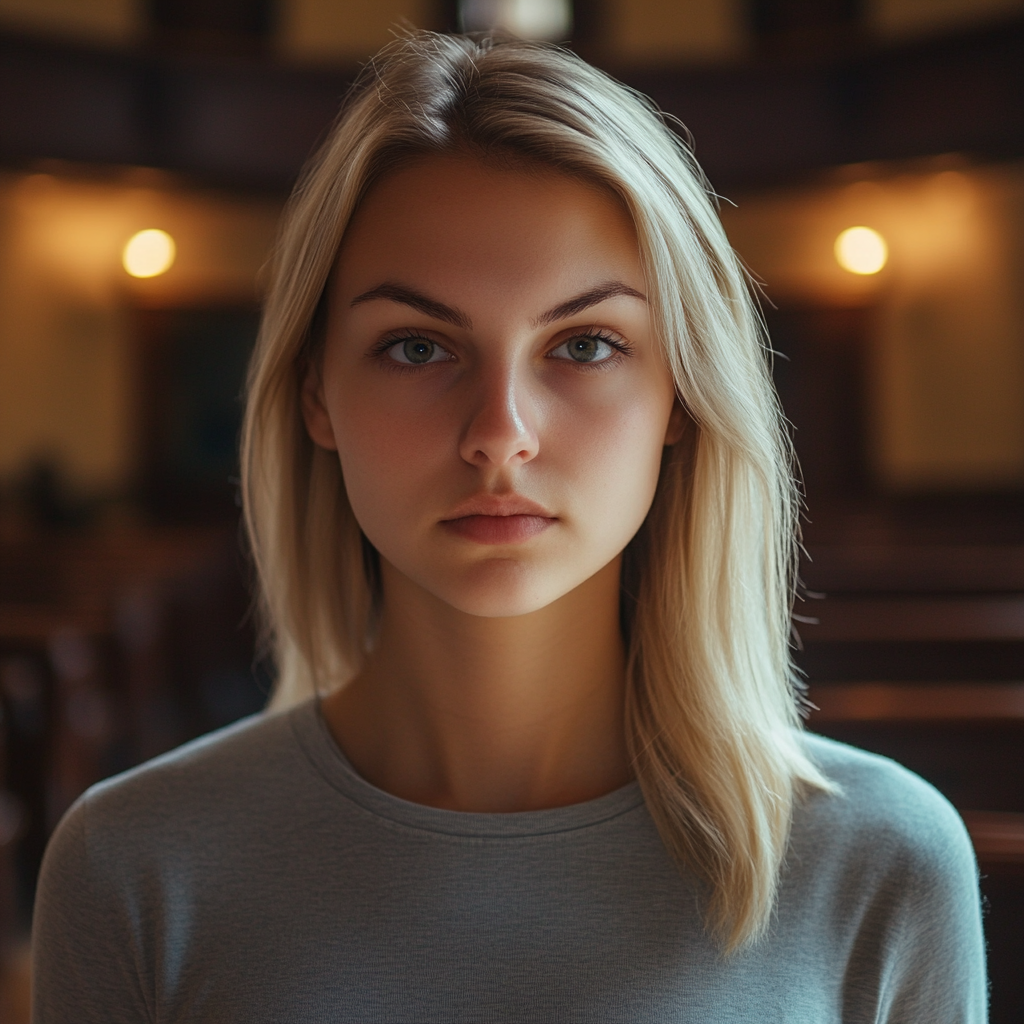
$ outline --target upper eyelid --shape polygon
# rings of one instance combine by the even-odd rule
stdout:
[[[576,336],[596,336],[609,337],[617,341],[625,342],[625,338],[621,332],[605,324],[590,323],[560,329],[555,333],[556,337],[560,337],[564,340]]]
[[[443,343],[436,338],[432,336],[433,332],[416,328],[399,328],[394,331],[388,332],[373,345],[370,350],[371,355],[382,354],[399,343],[419,337],[432,343],[447,352],[454,357],[455,353],[451,349],[450,344]]]
[[[592,325],[587,327],[574,328],[559,332],[556,341],[548,351],[554,351],[576,337],[591,337],[609,344],[618,351],[627,353],[633,351],[633,346],[624,335],[610,328]]]

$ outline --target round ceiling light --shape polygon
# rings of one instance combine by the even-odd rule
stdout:
[[[834,251],[836,260],[843,269],[858,275],[870,275],[878,273],[886,264],[888,257],[888,247],[884,238],[874,229],[864,226],[856,226],[847,229],[840,233],[835,242]]]
[[[152,228],[138,232],[129,239],[123,251],[122,262],[127,273],[136,278],[148,278],[157,276],[166,272],[174,262],[176,254],[176,246],[172,237],[163,230]]]

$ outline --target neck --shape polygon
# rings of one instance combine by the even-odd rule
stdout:
[[[385,599],[378,640],[362,672],[343,689],[325,699],[323,709],[330,728],[356,770],[371,783],[402,798],[429,805],[467,811],[504,812],[560,806],[593,798],[625,784],[631,777],[624,739],[624,648],[619,626],[619,563],[617,559],[566,596],[538,611],[508,619],[466,615],[427,593],[385,563],[382,567]]]

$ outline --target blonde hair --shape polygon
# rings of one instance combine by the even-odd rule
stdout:
[[[459,151],[537,161],[601,185],[619,196],[635,222],[654,320],[691,423],[683,439],[666,450],[657,491],[645,524],[625,552],[622,589],[628,646],[627,727],[629,748],[648,808],[671,855],[705,881],[709,891],[709,924],[731,950],[762,935],[770,920],[799,787],[831,787],[803,753],[789,636],[796,540],[796,500],[790,447],[769,375],[761,332],[744,273],[727,241],[703,176],[686,146],[649,102],[562,49],[544,45],[420,32],[395,40],[366,67],[330,136],[293,193],[276,253],[262,327],[250,370],[242,450],[244,512],[279,674],[271,708],[282,708],[342,684],[358,671],[367,652],[376,605],[372,555],[349,506],[337,456],[312,444],[300,413],[300,386],[322,333],[325,286],[352,212],[375,181],[411,155]]]

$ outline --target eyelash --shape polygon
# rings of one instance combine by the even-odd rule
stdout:
[[[411,339],[422,339],[444,348],[428,336],[425,332],[412,329],[403,329],[389,334],[376,343],[370,351],[370,356],[378,360],[389,371],[402,373],[420,370],[420,366],[402,363],[386,357],[386,353],[397,344]]]
[[[581,362],[570,359],[558,361],[574,363],[577,368],[585,370],[596,371],[617,364],[624,356],[629,357],[633,352],[632,346],[621,337],[602,328],[585,328],[574,332],[558,344],[555,349],[559,348],[576,338],[587,338],[608,344],[615,352],[607,358],[599,361]]]
[[[587,338],[605,343],[615,350],[614,354],[603,360],[588,362],[583,362],[567,359],[557,361],[572,363],[580,369],[593,371],[619,363],[621,357],[633,355],[633,347],[621,337],[601,328],[585,328],[571,334],[553,348],[557,349],[576,338]],[[387,335],[375,344],[371,350],[370,355],[384,363],[388,369],[398,372],[418,371],[419,366],[404,364],[392,359],[383,359],[389,349],[406,340],[421,338],[438,345],[423,332],[412,329],[405,329]]]

